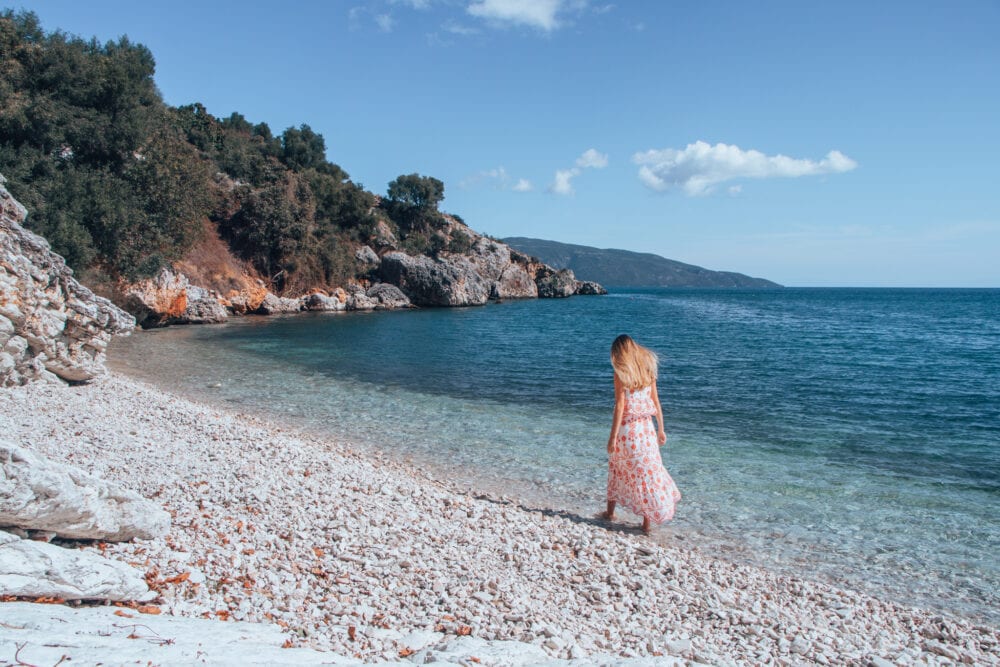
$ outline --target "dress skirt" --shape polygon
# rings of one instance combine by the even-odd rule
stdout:
[[[636,514],[649,519],[651,523],[661,524],[673,519],[676,505],[681,499],[681,494],[663,464],[653,420],[650,416],[625,417],[619,429],[617,441],[609,458],[609,470],[607,490],[607,500],[623,505]]]

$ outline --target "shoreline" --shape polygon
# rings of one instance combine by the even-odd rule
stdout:
[[[439,397],[388,379],[357,378],[349,373],[344,381],[258,356],[247,357],[247,340],[236,334],[238,352],[215,346],[189,345],[188,336],[201,336],[189,327],[119,338],[109,360],[109,368],[163,390],[209,406],[254,413],[322,439],[349,440],[356,450],[377,454],[451,484],[453,489],[511,496],[533,507],[566,510],[589,516],[602,509],[606,464],[576,448],[562,450],[557,460],[548,455],[548,433],[560,433],[561,442],[597,442],[607,434],[603,419],[582,421],[549,406],[528,412],[496,398]],[[744,523],[727,513],[729,506],[747,497],[769,502],[751,477],[781,469],[782,460],[749,461],[743,473],[716,481],[698,470],[734,464],[716,456],[716,447],[699,444],[707,458],[684,458],[684,449],[700,446],[688,436],[670,458],[694,492],[683,501],[683,510],[665,529],[654,532],[653,538],[666,544],[684,541],[738,565],[755,565],[774,572],[865,593],[883,599],[997,626],[996,589],[970,571],[925,558],[923,549],[907,549],[907,540],[859,534],[836,522],[831,531],[812,533],[809,522],[824,523],[822,517],[792,512],[786,519]],[[908,526],[890,502],[881,508],[883,520],[868,520],[872,529],[891,525],[905,534]],[[825,485],[829,493],[837,487],[823,474],[809,478],[809,470],[798,469],[799,479]],[[877,490],[883,482],[874,475],[860,486]],[[250,358],[258,372],[248,378],[241,370]],[[439,419],[442,414],[456,414],[455,430]],[[536,440],[547,445],[534,453],[530,444]],[[245,324],[229,323],[246,334]]]
[[[368,661],[400,659],[403,638],[414,633],[524,642],[538,646],[553,658],[678,656],[712,664],[882,664],[947,664],[969,660],[976,664],[1000,664],[1000,630],[960,617],[912,608],[833,586],[730,562],[700,551],[696,545],[663,544],[641,538],[631,520],[611,524],[567,512],[532,508],[503,496],[464,491],[381,455],[270,421],[196,403],[115,372],[90,384],[74,387],[37,383],[0,393],[0,424],[10,438],[54,459],[66,460],[163,503],[174,523],[165,539],[106,546],[105,554],[146,571],[159,589],[159,606],[170,615],[277,623],[287,630],[294,646],[308,646]]]

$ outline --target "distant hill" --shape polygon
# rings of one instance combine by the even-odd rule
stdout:
[[[607,286],[632,287],[718,287],[741,288],[776,288],[782,286],[774,282],[733,272],[715,271],[665,258],[651,253],[640,253],[616,249],[603,249],[524,237],[509,237],[501,240],[512,247],[526,254],[536,257],[546,264],[558,269],[570,268],[579,280],[595,281]]]

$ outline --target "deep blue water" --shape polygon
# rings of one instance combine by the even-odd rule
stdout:
[[[612,393],[609,345],[617,333],[628,333],[661,355],[660,391],[669,439],[664,459],[685,496],[675,521],[658,538],[696,540],[724,555],[892,594],[900,599],[998,620],[1000,534],[1000,290],[796,289],[766,290],[649,290],[622,290],[604,297],[508,302],[479,308],[247,318],[223,326],[179,328],[137,334],[112,346],[111,365],[201,399],[276,414],[308,427],[342,435],[480,486],[512,491],[534,502],[581,512],[597,511],[602,500]]]

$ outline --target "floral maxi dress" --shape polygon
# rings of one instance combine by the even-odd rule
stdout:
[[[673,518],[676,504],[681,498],[681,494],[663,464],[653,419],[656,413],[650,386],[635,390],[625,389],[625,408],[617,439],[609,456],[609,470],[607,490],[607,499],[623,505],[633,512],[649,519],[653,524],[661,524]]]

